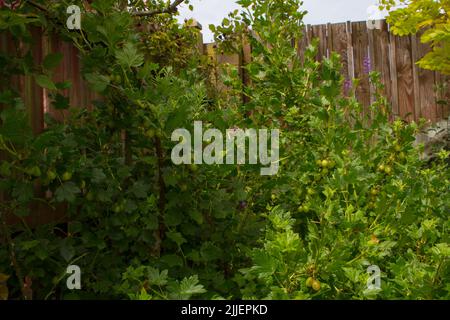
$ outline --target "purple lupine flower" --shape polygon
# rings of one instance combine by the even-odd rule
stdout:
[[[363,70],[365,74],[369,74],[372,70],[372,66],[370,58],[370,56],[366,56],[363,60]]]
[[[352,87],[352,81],[348,78],[346,78],[344,82],[344,94],[347,95],[348,95]]]

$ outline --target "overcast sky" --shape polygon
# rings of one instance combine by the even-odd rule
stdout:
[[[318,24],[330,22],[361,21],[366,20],[370,13],[370,7],[378,3],[378,0],[304,0],[304,7],[308,12],[305,18],[305,23],[310,24]],[[185,4],[180,9],[181,19],[190,18],[195,18],[202,24],[204,37],[205,42],[212,42],[213,37],[208,27],[209,24],[219,24],[226,15],[238,7],[234,0],[190,0],[195,9],[192,13]]]

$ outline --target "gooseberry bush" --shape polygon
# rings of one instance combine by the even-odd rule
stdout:
[[[26,43],[32,42],[28,28],[39,26],[72,42],[80,51],[85,81],[100,94],[90,111],[71,106],[61,92],[71,83],[54,83],[51,76],[61,57],[57,54],[48,55],[39,66],[24,51],[1,52],[1,111],[0,146],[2,153],[0,170],[3,199],[1,203],[0,273],[6,276],[9,298],[66,299],[115,298],[146,299],[262,299],[445,299],[449,297],[449,196],[448,150],[440,150],[438,160],[428,164],[420,160],[420,149],[412,145],[419,125],[390,119],[390,109],[377,73],[367,74],[377,93],[368,111],[355,98],[354,89],[344,94],[339,55],[334,54],[317,62],[315,45],[311,45],[300,59],[295,42],[300,39],[304,14],[299,0],[278,1],[239,0],[244,10],[232,12],[220,26],[212,27],[222,51],[241,51],[244,40],[250,42],[252,59],[242,70],[225,65],[221,73],[226,88],[218,89],[211,77],[211,63],[196,51],[197,32],[186,25],[179,25],[163,0],[146,4],[132,2],[128,12],[123,1],[95,0],[83,15],[82,32],[64,30],[62,14],[69,3],[45,0],[45,9],[25,3],[14,11],[0,8],[1,30]],[[281,129],[279,174],[260,177],[258,165],[174,165],[170,158],[172,133],[177,127],[191,130],[195,120],[223,131],[229,128]],[[37,135],[30,129],[26,105],[7,80],[18,74],[31,77],[48,90],[53,108],[64,115],[62,122],[47,114],[45,131]],[[57,208],[67,215],[44,225],[28,225],[35,203]],[[65,284],[66,268],[73,263],[82,269],[82,290],[68,290]],[[367,267],[375,264],[381,269],[381,288],[369,291]],[[242,85],[242,72],[249,76],[248,84]],[[152,11],[156,14],[136,15],[135,11]],[[6,223],[15,216],[21,223]]]

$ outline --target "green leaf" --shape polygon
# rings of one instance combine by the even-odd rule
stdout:
[[[133,185],[131,189],[131,192],[138,198],[142,199],[147,197],[147,194],[150,188],[150,186],[141,181],[136,181]]]
[[[252,256],[254,264],[254,267],[252,267],[252,270],[256,271],[260,277],[266,277],[270,276],[276,272],[278,265],[278,261],[266,253],[266,252],[258,250],[259,251],[254,251]]]
[[[47,89],[52,90],[57,90],[57,88],[52,80],[46,75],[36,75],[35,78],[36,83],[40,86]]]
[[[29,241],[22,241],[20,245],[23,250],[28,250],[33,248],[39,245],[40,244],[39,240],[31,240]]]
[[[183,237],[181,233],[177,232],[167,232],[166,234],[168,238],[175,242],[178,246],[180,246],[184,243],[186,243],[186,239]]]
[[[75,252],[74,248],[67,243],[67,241],[63,241],[61,246],[60,249],[60,253],[66,262],[68,262],[75,256]]]
[[[2,121],[0,128],[0,133],[1,139],[8,140],[13,143],[18,144],[24,144],[32,138],[32,132],[29,123],[28,116],[26,112],[23,108],[12,108],[7,108],[1,112],[0,117]]]
[[[191,210],[190,212],[189,210],[189,215],[196,223],[200,225],[203,224],[204,220],[203,215],[197,210]]]
[[[70,107],[69,102],[69,98],[64,96],[60,94],[57,94],[54,99],[53,102],[53,107],[57,110],[64,110],[69,108]]]
[[[51,53],[46,56],[43,62],[43,66],[44,68],[49,70],[57,67],[60,63],[63,58],[63,54],[59,52],[55,53]]]
[[[159,286],[163,286],[167,284],[168,278],[168,270],[164,270],[160,272],[159,271],[158,269],[150,268],[149,267],[147,275],[149,283],[149,284]]]
[[[89,73],[84,75],[89,84],[91,84],[93,90],[99,92],[103,92],[107,87],[110,82],[110,78],[108,76],[102,75],[95,73]]]
[[[33,198],[34,194],[33,190],[33,186],[31,183],[21,182],[17,182],[13,189],[12,196],[18,200],[19,202],[26,203],[30,201]]]
[[[80,189],[78,188],[74,182],[66,182],[56,190],[55,194],[57,202],[61,202],[66,201],[71,202],[75,200],[76,196],[76,194],[80,193]]]
[[[223,254],[222,250],[210,242],[206,242],[202,245],[201,250],[201,255],[204,260],[209,261],[220,259],[221,258]]]
[[[117,51],[115,55],[117,59],[119,64],[123,67],[128,68],[133,67],[137,67],[143,64],[144,60],[144,58],[143,54],[139,53],[135,45],[131,43],[127,42],[121,50]]]
[[[165,255],[160,258],[160,262],[166,265],[171,268],[175,267],[179,267],[183,266],[183,262],[182,258],[175,254],[169,254]]]
[[[189,114],[190,110],[187,108],[176,108],[178,109],[174,110],[168,115],[167,120],[165,126],[165,130],[169,132],[170,132],[178,128],[182,127],[183,123],[189,118]]]
[[[102,169],[98,168],[94,168],[92,171],[92,181],[95,183],[99,183],[103,182],[106,178],[106,176],[103,171]]]
[[[60,90],[69,89],[72,85],[71,81],[63,81],[62,82],[58,82],[54,85]]]
[[[197,275],[195,275],[188,278],[184,278],[181,282],[179,286],[179,292],[178,292],[181,297],[185,299],[189,299],[192,295],[199,294],[207,292],[206,291],[203,286],[203,285],[199,284],[199,280]]]
[[[42,260],[44,260],[49,256],[49,252],[47,248],[44,246],[38,246],[34,252],[37,257]]]

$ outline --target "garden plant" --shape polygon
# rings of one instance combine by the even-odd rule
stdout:
[[[226,64],[220,72],[224,86],[218,88],[211,76],[214,65],[197,50],[198,30],[176,20],[176,6],[182,2],[105,0],[85,1],[4,1],[0,1],[0,31],[9,33],[16,41],[15,50],[0,53],[0,98],[1,110],[0,143],[0,189],[3,195],[0,205],[0,299],[307,299],[446,299],[450,298],[449,189],[448,149],[436,150],[437,157],[431,162],[420,161],[421,147],[413,144],[421,124],[394,119],[378,73],[370,71],[365,75],[377,92],[369,109],[365,109],[356,99],[357,78],[345,91],[339,54],[317,61],[314,43],[301,58],[297,51],[305,14],[300,0],[238,0],[243,9],[233,12],[218,26],[211,26],[221,51],[238,53],[247,42],[252,46],[251,60],[242,70]],[[192,131],[194,121],[202,121],[205,128],[216,128],[224,132],[230,128],[280,129],[279,170],[275,176],[261,176],[259,166],[250,164],[176,165],[171,161],[172,132],[179,127]],[[29,54],[32,41],[30,28],[40,28],[71,43],[79,50],[83,78],[98,95],[89,110],[73,106],[63,93],[72,83],[53,81],[51,76],[63,57],[59,52],[50,53],[38,64]],[[61,117],[45,116],[45,131],[34,135],[30,126],[28,108],[9,79],[19,75],[30,76],[48,92],[52,107]],[[26,222],[32,203],[65,208],[66,216],[58,221],[30,227]],[[82,271],[82,290],[70,290],[66,287],[67,265],[78,265]],[[78,5],[82,10],[81,30],[66,29],[67,6]],[[368,288],[368,266],[379,267],[382,287]],[[17,224],[6,223],[11,215],[20,220]],[[243,85],[242,72],[251,80]],[[449,40],[442,39],[444,51]]]

